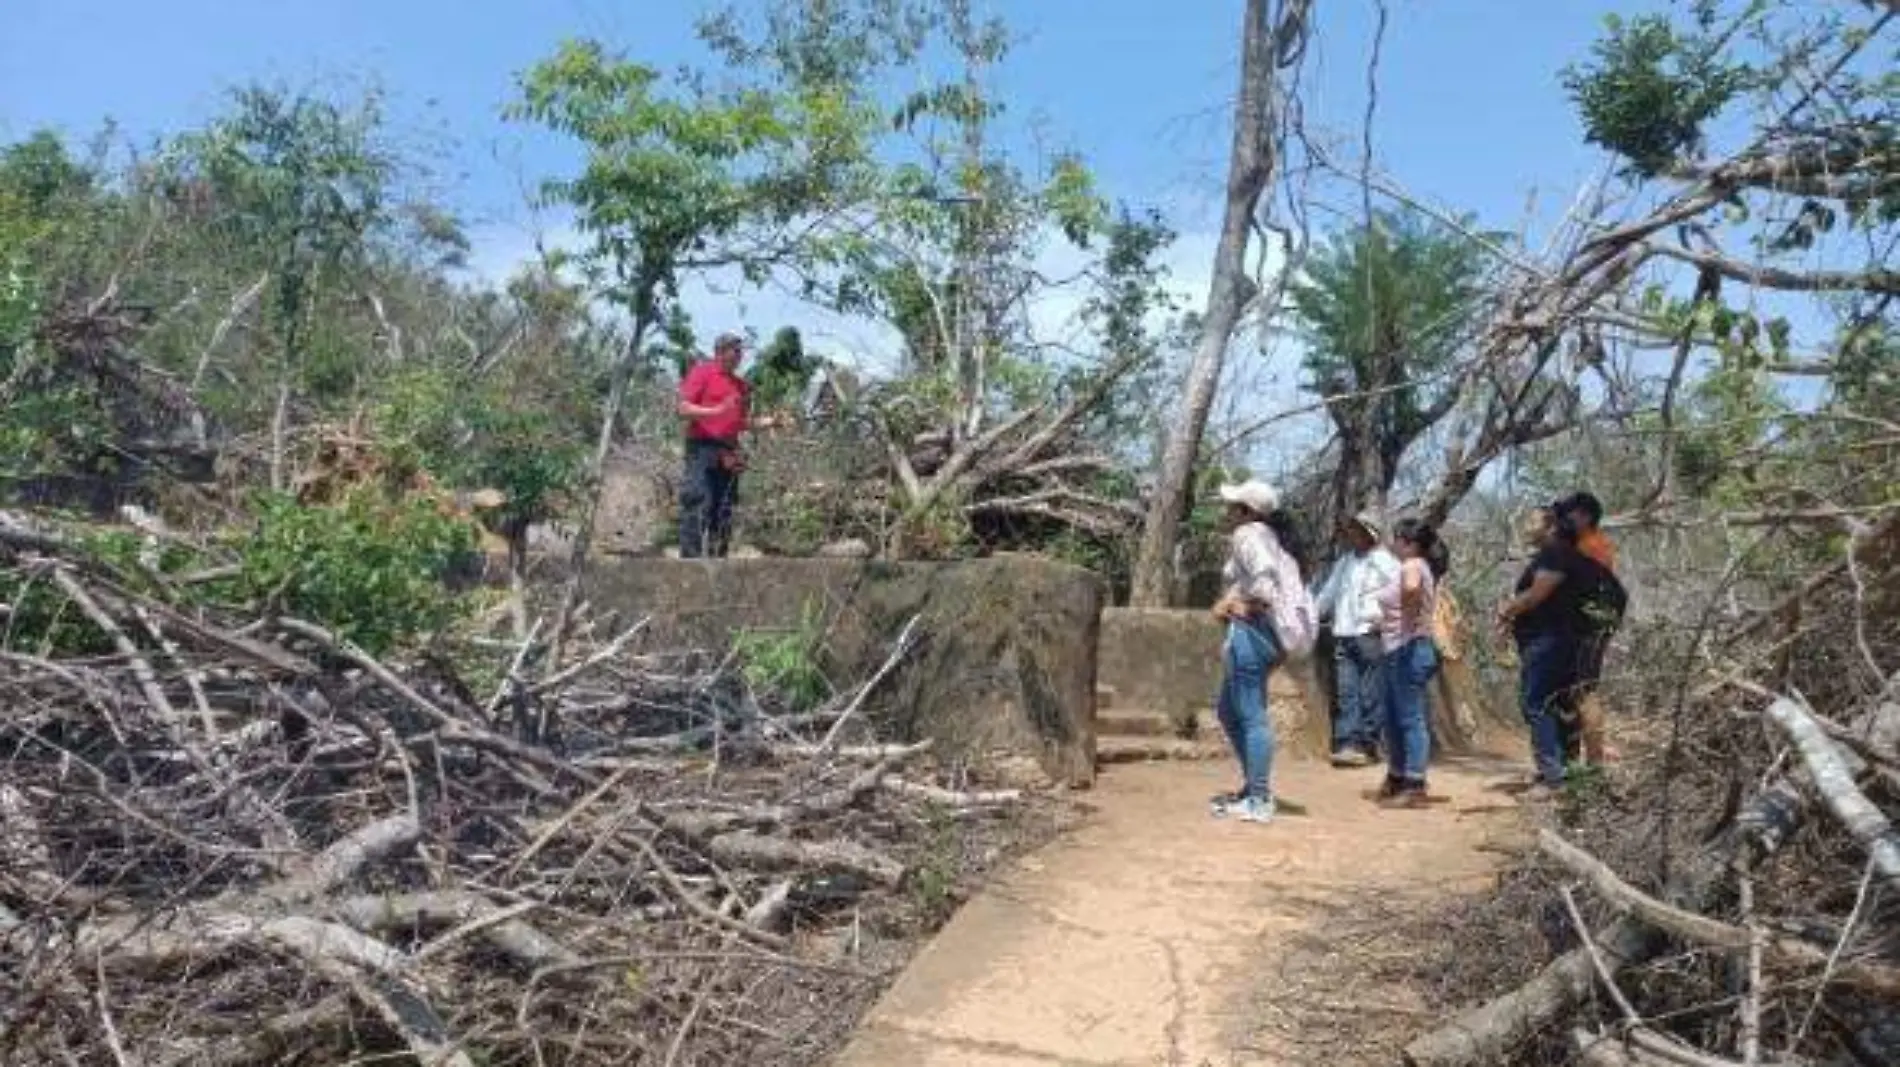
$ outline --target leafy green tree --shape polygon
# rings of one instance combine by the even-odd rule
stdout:
[[[590,243],[577,260],[589,282],[627,311],[631,324],[624,349],[613,365],[589,477],[596,484],[613,442],[614,430],[650,334],[665,323],[686,272],[736,266],[755,279],[777,264],[797,260],[811,251],[794,222],[836,208],[856,170],[866,165],[867,134],[874,121],[847,94],[818,86],[797,94],[707,87],[703,78],[683,77],[671,84],[654,68],[616,56],[597,42],[572,41],[524,74],[511,115],[577,139],[587,154],[579,176],[546,182],[544,198],[570,207]],[[591,502],[585,509],[576,541],[576,561],[583,560],[594,522]]]
[[[234,93],[232,112],[199,131],[177,138],[167,149],[160,171],[168,199],[186,213],[200,213],[229,249],[240,249],[260,262],[268,294],[261,308],[273,349],[271,482],[280,491],[287,484],[285,444],[293,399],[302,383],[347,380],[360,368],[364,352],[325,333],[315,311],[340,287],[351,270],[363,268],[374,242],[393,225],[391,188],[397,164],[379,138],[381,111],[374,96],[353,111],[314,97],[249,86]]]
[[[1303,276],[1288,293],[1292,311],[1308,345],[1302,360],[1308,387],[1325,399],[1338,444],[1338,464],[1331,482],[1331,513],[1347,515],[1366,505],[1385,506],[1406,451],[1454,408],[1463,393],[1457,360],[1484,305],[1489,255],[1475,239],[1415,213],[1384,212],[1371,225],[1336,234],[1315,248],[1304,263]]]

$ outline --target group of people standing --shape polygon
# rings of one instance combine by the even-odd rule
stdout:
[[[1221,489],[1231,548],[1223,574],[1227,589],[1213,609],[1226,628],[1218,717],[1244,769],[1241,788],[1212,799],[1215,816],[1266,822],[1275,814],[1270,772],[1275,739],[1265,700],[1267,676],[1279,665],[1310,650],[1320,625],[1331,623],[1340,670],[1341,713],[1336,720],[1336,764],[1362,767],[1384,757],[1388,772],[1377,794],[1380,803],[1408,806],[1426,803],[1430,741],[1427,689],[1440,661],[1435,634],[1439,583],[1448,571],[1449,553],[1433,526],[1412,518],[1399,523],[1388,536],[1372,515],[1357,515],[1340,530],[1353,550],[1341,558],[1314,589],[1307,585],[1301,545],[1293,523],[1271,486],[1254,480]]]
[[[1275,741],[1266,703],[1268,675],[1278,666],[1311,651],[1321,625],[1331,629],[1337,698],[1331,762],[1338,767],[1362,767],[1384,761],[1388,772],[1376,796],[1383,805],[1415,806],[1426,802],[1431,740],[1428,691],[1448,639],[1439,588],[1449,569],[1450,551],[1431,524],[1408,518],[1387,531],[1376,515],[1365,511],[1343,521],[1337,533],[1348,550],[1309,588],[1304,553],[1294,524],[1271,485],[1252,480],[1220,489],[1230,536],[1224,593],[1212,609],[1225,628],[1217,715],[1243,769],[1242,786],[1213,799],[1214,814],[1263,823],[1274,816],[1271,770]],[[1605,649],[1627,601],[1616,575],[1616,548],[1600,527],[1604,509],[1592,494],[1578,493],[1533,512],[1523,532],[1536,552],[1497,615],[1498,626],[1515,640],[1519,656],[1521,701],[1535,756],[1535,790],[1559,788],[1573,758],[1600,764],[1610,755],[1603,737],[1603,710],[1596,694]],[[742,458],[740,435],[767,424],[749,412],[749,385],[739,371],[745,344],[736,333],[718,337],[711,358],[697,362],[683,377],[676,406],[687,436],[680,497],[680,557],[722,557],[728,552]]]
[[[1385,806],[1414,807],[1429,803],[1427,780],[1431,744],[1429,687],[1440,666],[1449,631],[1449,601],[1439,595],[1450,566],[1450,549],[1433,526],[1418,519],[1403,519],[1389,530],[1368,511],[1343,520],[1337,533],[1347,549],[1311,587],[1296,526],[1269,484],[1250,481],[1220,489],[1231,546],[1223,572],[1225,591],[1212,609],[1225,628],[1217,715],[1243,769],[1242,786],[1212,799],[1215,816],[1266,822],[1274,815],[1271,770],[1275,741],[1266,703],[1267,678],[1276,667],[1311,650],[1321,625],[1331,632],[1337,705],[1332,732],[1332,763],[1340,768],[1385,764],[1386,774],[1375,798]],[[1516,640],[1521,708],[1530,730],[1536,772],[1530,788],[1539,793],[1560,788],[1570,762],[1602,763],[1609,756],[1596,689],[1608,640],[1622,616],[1627,597],[1615,575],[1616,547],[1601,529],[1602,505],[1589,493],[1578,493],[1534,511],[1524,531],[1535,552],[1510,597],[1497,609],[1498,626]]]

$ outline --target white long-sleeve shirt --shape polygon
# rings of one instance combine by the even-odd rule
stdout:
[[[1337,637],[1354,637],[1378,632],[1381,616],[1379,593],[1387,585],[1398,580],[1400,565],[1396,557],[1384,547],[1376,547],[1364,554],[1350,553],[1335,561],[1323,583],[1314,593],[1315,603],[1321,615],[1331,617],[1331,632]]]

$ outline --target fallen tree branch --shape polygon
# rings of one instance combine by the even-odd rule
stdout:
[[[719,862],[769,871],[790,870],[830,870],[855,874],[882,885],[895,886],[901,883],[906,870],[901,863],[848,841],[812,842],[769,837],[747,831],[738,831],[717,836],[708,842],[709,853]]]
[[[1404,1062],[1414,1067],[1478,1067],[1503,1061],[1513,1049],[1558,1022],[1590,993],[1595,977],[1595,965],[1589,953],[1578,948],[1556,958],[1524,985],[1465,1011],[1438,1028],[1410,1042],[1403,1051]],[[1787,840],[1804,816],[1803,799],[1778,778],[1746,805],[1726,832],[1704,847],[1693,862],[1683,866],[1674,894],[1689,907],[1698,906],[1740,854],[1752,864]],[[1654,927],[1632,914],[1620,917],[1597,940],[1603,963],[1614,976],[1622,967],[1649,958],[1667,943]]]
[[[503,909],[475,893],[462,891],[442,891],[426,893],[355,897],[330,904],[328,911],[358,930],[374,932],[424,925],[456,927],[432,942],[417,957],[438,954],[447,942],[479,933],[485,941],[529,970],[575,963],[580,957],[517,916],[535,906],[530,902]]]
[[[1598,896],[1620,912],[1673,937],[1728,953],[1746,953],[1751,947],[1750,931],[1661,902],[1624,882],[1602,862],[1546,828],[1539,833],[1539,851],[1590,886]],[[1900,967],[1855,960],[1840,967],[1836,979],[1864,990],[1891,996],[1900,995]],[[1793,938],[1767,938],[1763,947],[1778,962],[1786,966],[1826,969],[1830,963],[1828,951]]]
[[[825,735],[820,744],[821,750],[828,750],[835,745],[844,727],[859,711],[869,695],[895,668],[910,651],[913,633],[922,615],[913,615],[905,624],[886,659],[859,690]]]
[[[268,892],[284,901],[301,901],[328,894],[348,883],[367,867],[417,843],[421,837],[421,828],[415,817],[406,814],[387,817],[363,826],[329,846],[311,862],[303,874]]]
[[[886,776],[880,780],[881,787],[890,792],[946,807],[961,808],[1000,806],[1019,802],[1024,794],[1019,790],[981,791],[957,791],[920,783],[915,783],[893,776]]]
[[[1797,700],[1785,697],[1772,701],[1767,710],[1768,719],[1787,734],[1800,753],[1816,789],[1830,811],[1865,848],[1876,869],[1892,888],[1900,888],[1900,841],[1887,817],[1860,792],[1854,780],[1854,773],[1813,715]]]

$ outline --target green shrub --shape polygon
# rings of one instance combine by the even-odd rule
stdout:
[[[743,677],[756,692],[776,694],[796,710],[805,710],[816,706],[830,695],[830,685],[818,664],[818,651],[822,633],[819,614],[808,606],[797,626],[788,630],[741,630],[734,636],[734,648]]]
[[[475,531],[467,521],[443,514],[427,500],[390,502],[369,491],[357,491],[336,505],[304,506],[287,497],[272,494],[259,500],[257,526],[241,549],[241,596],[246,600],[272,603],[288,614],[315,621],[376,655],[443,628],[460,615],[466,602],[449,591],[444,579],[475,553]]]

